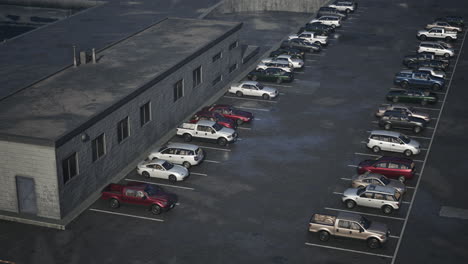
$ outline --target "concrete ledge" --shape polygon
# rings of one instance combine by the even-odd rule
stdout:
[[[35,216],[21,215],[17,213],[10,212],[4,211],[0,211],[0,219],[3,220],[20,223],[40,226],[44,227],[57,229],[61,230],[65,230],[65,222],[62,220],[56,220],[39,217]]]
[[[9,5],[23,6],[34,7],[53,8],[64,9],[83,9],[95,6],[106,2],[104,1],[99,1],[77,0],[0,0],[0,4]]]

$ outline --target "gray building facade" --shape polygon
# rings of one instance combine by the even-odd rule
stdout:
[[[63,219],[92,194],[104,187],[125,167],[135,162],[140,155],[149,151],[152,144],[165,135],[175,132],[174,128],[192,112],[204,105],[207,99],[220,91],[237,71],[241,63],[242,53],[238,40],[241,23],[207,20],[168,18],[117,43],[111,45],[97,54],[97,63],[83,64],[75,68],[71,67],[32,86],[17,92],[0,101],[0,210],[16,213],[20,215],[29,214],[52,219]]]

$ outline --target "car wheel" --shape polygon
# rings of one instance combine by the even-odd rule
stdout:
[[[400,182],[404,183],[406,179],[404,176],[399,176],[398,179]]]
[[[360,189],[365,188],[365,186],[361,185],[356,188]]]
[[[453,39],[451,37],[447,37],[444,39],[448,42],[452,41]]]
[[[113,198],[114,199],[111,199],[109,204],[111,208],[115,209],[120,207],[120,203],[117,199]]]
[[[319,46],[323,45],[318,41],[317,41],[313,43],[317,45]]]
[[[356,203],[352,200],[347,200],[345,203],[347,208],[351,209],[355,207],[356,205]]]
[[[421,34],[420,39],[424,41],[425,40],[428,38],[424,35],[422,35]]]
[[[395,103],[397,103],[399,100],[399,98],[397,97],[395,97],[391,100]]]
[[[445,58],[449,58],[450,56],[450,54],[449,53],[445,53],[444,56]]]
[[[227,140],[224,138],[219,138],[218,140],[218,144],[222,146],[228,145],[227,144]]]
[[[268,100],[270,99],[270,96],[267,94],[263,94],[262,97],[263,99]]]
[[[391,129],[391,124],[390,123],[386,123],[384,126],[385,129],[387,130]]]
[[[380,148],[378,146],[374,146],[372,149],[374,153],[376,153],[380,152]]]
[[[173,175],[169,175],[168,179],[170,180],[168,181],[175,182],[177,181],[177,178]]]
[[[411,150],[408,149],[404,151],[404,155],[408,157],[412,155],[413,154]]]
[[[241,97],[243,96],[243,93],[239,91],[237,91],[236,94],[236,96]]]
[[[348,15],[351,11],[350,9],[346,9],[345,11]]]
[[[391,207],[392,206],[386,205],[382,207],[382,210],[384,214],[391,214],[393,212],[393,208]]]
[[[427,105],[427,101],[426,100],[422,100],[421,103],[422,107],[423,106]]]
[[[184,161],[182,165],[186,168],[189,169],[191,166],[190,162],[186,161]]]
[[[378,239],[374,238],[370,238],[367,240],[367,244],[369,248],[374,249],[375,249],[380,247],[380,243]]]
[[[190,142],[192,140],[192,136],[189,134],[184,134],[184,141],[186,142]]]
[[[280,84],[281,82],[282,84],[282,79],[281,78],[277,78],[276,81],[276,83]]]
[[[330,236],[329,232],[323,230],[319,232],[319,239],[324,242],[329,240]]]
[[[155,215],[157,215],[161,214],[162,211],[160,206],[155,204],[154,203],[151,207],[151,213]]]
[[[148,172],[144,171],[143,173],[142,171],[142,176],[146,178],[150,178],[150,174]]]
[[[440,90],[441,88],[442,87],[438,84],[435,84],[432,86],[433,90]]]
[[[257,76],[254,75],[254,77],[253,75],[251,79],[254,81],[258,80],[257,79]]]
[[[414,133],[420,133],[422,129],[420,126],[415,126],[413,129]]]
[[[237,119],[236,121],[237,125],[242,125],[244,121],[240,119]]]
[[[408,89],[408,84],[409,86],[408,82],[404,81],[400,83],[400,85],[401,87],[406,89],[407,87]]]

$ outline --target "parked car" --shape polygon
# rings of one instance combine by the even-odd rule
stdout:
[[[327,6],[329,7],[320,7],[318,11],[317,12],[316,17],[319,17],[327,15],[331,15],[341,17],[342,20],[345,20],[347,17],[347,13],[344,11],[342,12],[337,9],[333,7]]]
[[[227,118],[234,120],[238,125],[240,125],[244,123],[247,123],[254,119],[254,115],[250,112],[237,109],[230,105],[222,104],[215,104],[211,106],[203,108],[204,112],[205,111],[215,112],[220,114]]]
[[[384,127],[387,131],[394,128],[406,129],[410,129],[416,133],[420,133],[426,126],[427,122],[423,119],[407,115],[405,112],[397,111],[386,111],[384,115],[380,119],[378,123],[380,127]]]
[[[420,153],[420,143],[413,139],[411,139],[407,136],[398,132],[381,130],[373,130],[370,134],[367,140],[366,146],[370,149],[375,153],[382,151],[386,151],[402,153],[406,156],[416,155]]]
[[[336,215],[313,214],[309,222],[309,232],[318,233],[320,240],[325,242],[329,240],[331,236],[350,238],[366,241],[369,248],[374,249],[378,248],[387,242],[391,232],[385,224],[376,222],[372,222],[364,217],[356,214],[341,212]]]
[[[128,182],[127,185],[113,184],[108,185],[101,193],[101,199],[105,200],[109,200],[109,206],[114,209],[118,208],[124,204],[128,204],[146,206],[153,214],[158,215],[163,212],[174,208],[178,201],[177,195],[172,193],[166,192],[163,188],[158,185],[134,182]]]
[[[395,103],[399,102],[418,103],[422,105],[430,104],[434,104],[437,103],[438,99],[437,95],[434,93],[425,91],[417,90],[392,90],[387,93],[386,98],[386,99]]]
[[[300,33],[299,31],[298,34],[303,32],[304,31],[315,32],[320,31],[324,33],[322,34],[328,35],[334,32],[335,30],[335,28],[329,25],[325,25],[325,24],[318,22],[314,22],[316,23],[306,23],[305,26],[300,29]]]
[[[201,120],[207,120],[216,122],[220,124],[225,127],[235,129],[237,128],[237,123],[232,120],[228,118],[226,118],[222,115],[218,113],[214,112],[204,111],[199,111],[191,118],[190,123],[196,123],[200,121]]]
[[[372,184],[372,185],[383,186],[392,188],[396,189],[399,193],[404,194],[405,194],[406,190],[406,187],[401,181],[393,179],[390,179],[383,175],[382,174],[374,173],[368,171],[363,174],[358,175],[360,174],[355,175],[352,177],[351,186],[354,188],[364,188]]]
[[[199,140],[213,141],[222,146],[224,146],[230,143],[237,141],[238,133],[233,129],[224,127],[218,123],[213,121],[203,120],[199,120],[197,124],[189,123],[183,123],[177,128],[176,133],[178,136],[182,136],[186,142],[190,142],[194,138],[201,139]]]
[[[357,4],[355,1],[351,0],[338,0],[327,6],[332,7],[338,9],[336,10],[347,12],[345,13],[350,13],[355,11],[357,8]]]
[[[265,99],[276,98],[279,94],[277,89],[276,88],[268,87],[265,86],[261,83],[254,81],[243,81],[245,82],[236,83],[232,84],[228,92],[231,93],[235,94],[240,97],[244,95],[261,97]],[[250,77],[253,78],[254,76]]]
[[[441,79],[445,79],[447,77],[445,72],[438,70],[435,69],[431,67],[420,67],[416,70],[419,72],[426,73],[434,77],[441,78]]]
[[[284,47],[286,48],[280,48],[270,53],[269,57],[276,57],[280,55],[291,55],[293,59],[294,58],[301,59],[301,61],[304,57],[305,52],[294,48]]]
[[[426,53],[418,53],[414,55],[408,55],[404,57],[403,61],[403,65],[407,66],[408,64],[423,61],[431,61],[435,60],[436,61],[440,61],[448,67],[449,65],[449,59],[446,58],[442,56],[437,56],[432,53]]]
[[[366,160],[359,163],[357,170],[357,174],[363,174],[367,172],[376,173],[381,174],[389,178],[398,179],[401,183],[414,177],[415,173],[415,163],[411,159],[395,157],[384,156],[378,159]]]
[[[417,51],[418,53],[427,52],[432,53],[436,55],[440,55],[446,57],[446,58],[453,57],[455,54],[454,50],[444,43],[438,42],[428,42],[424,41],[419,44],[419,47]]]
[[[326,25],[330,25],[331,27],[336,28],[341,27],[341,18],[337,16],[334,16],[328,15],[326,16],[322,16],[318,18],[312,20],[308,23],[312,23],[319,22]]]
[[[443,21],[435,20],[434,22],[427,24],[426,28],[428,29],[435,28],[444,28],[444,29],[453,31],[462,32],[462,27],[458,26],[456,26],[452,25],[445,21]]]
[[[378,117],[382,117],[386,111],[399,111],[403,113],[405,113],[409,116],[420,118],[428,122],[430,121],[430,117],[429,114],[416,111],[411,107],[399,104],[381,104],[375,114]]]
[[[448,41],[453,41],[457,39],[457,31],[454,31],[448,30],[444,28],[439,27],[435,27],[430,29],[419,30],[417,33],[417,37],[422,40],[431,39],[442,39]]]
[[[409,63],[407,65],[408,68],[413,69],[417,69],[421,67],[429,67],[439,71],[447,71],[449,65],[439,60],[427,60],[425,61],[421,61]]]
[[[285,72],[289,73],[293,72],[294,69],[290,63],[282,61],[276,61],[272,62],[261,62],[257,65],[256,70],[265,70],[271,68],[275,68],[280,69]]]
[[[450,25],[464,28],[464,21],[463,17],[459,16],[446,16],[444,17],[436,18],[435,21],[444,21],[449,23]]]
[[[204,160],[204,152],[199,146],[191,144],[179,143],[170,143],[158,149],[152,150],[148,157],[149,160],[158,159],[166,160],[172,163],[182,165],[187,168],[197,165]]]
[[[175,165],[165,160],[154,159],[152,160],[144,161],[140,162],[137,166],[137,173],[141,175],[146,178],[156,178],[167,179],[173,182],[182,181],[186,179],[190,174],[187,168],[179,165]]]
[[[302,51],[309,52],[320,52],[321,50],[321,46],[311,43],[308,42],[301,39],[293,39],[289,40],[286,40],[281,43],[281,48],[285,48],[289,47],[290,48],[294,48]]]
[[[374,185],[369,185],[364,188],[349,188],[344,191],[342,198],[343,203],[350,209],[354,208],[356,205],[365,207],[376,208],[380,209],[386,214],[391,214],[394,210],[398,210],[401,206],[402,200],[402,194],[397,191],[396,189],[389,187]]]
[[[306,31],[299,34],[287,36],[289,40],[294,39],[298,39],[296,38],[302,39],[310,43],[313,43],[317,45],[324,45],[324,46],[328,45],[328,38],[327,36],[319,35],[313,32],[308,32]]]
[[[280,62],[287,63],[293,67],[295,69],[300,69],[304,67],[304,61],[301,59],[295,58],[294,59],[292,55],[287,55],[283,54],[285,55],[281,55],[274,57],[270,57],[262,60],[263,63],[276,62]]]
[[[262,69],[258,69],[249,73],[246,77],[250,80],[257,81],[264,81],[280,83],[285,82],[292,82],[294,79],[294,74],[291,72],[287,72],[282,70],[278,68],[268,68],[264,70]],[[262,96],[266,99],[273,98],[272,96],[271,98],[271,93],[267,93],[265,89],[262,94]],[[257,94],[259,90],[248,91],[254,93],[252,94]],[[246,95],[250,95],[250,93],[249,93],[241,92]],[[252,87],[250,88],[254,88],[256,87]]]
[[[428,89],[438,90],[442,89],[445,85],[445,79],[437,77],[432,76],[426,72],[415,71],[409,70],[403,70],[396,74],[394,78],[394,84],[398,85],[405,89],[410,87]]]

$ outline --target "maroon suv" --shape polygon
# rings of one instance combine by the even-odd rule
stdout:
[[[231,119],[237,123],[239,125],[243,124],[245,122],[250,122],[254,117],[252,113],[234,108],[233,106],[224,104],[215,104],[210,107],[207,107],[203,108],[203,111],[215,112],[220,114],[227,118]]]
[[[218,113],[214,112],[204,111],[199,111],[191,118],[190,123],[196,123],[200,120],[207,120],[214,121],[220,124],[225,127],[235,129],[237,128],[237,123],[230,119],[226,118],[222,115]]]
[[[415,163],[411,159],[395,157],[384,156],[380,158],[375,160],[365,160],[360,163],[357,168],[358,174],[362,174],[368,171],[381,174],[386,176],[390,178],[394,178],[399,180],[402,182],[413,177],[415,173]]]

